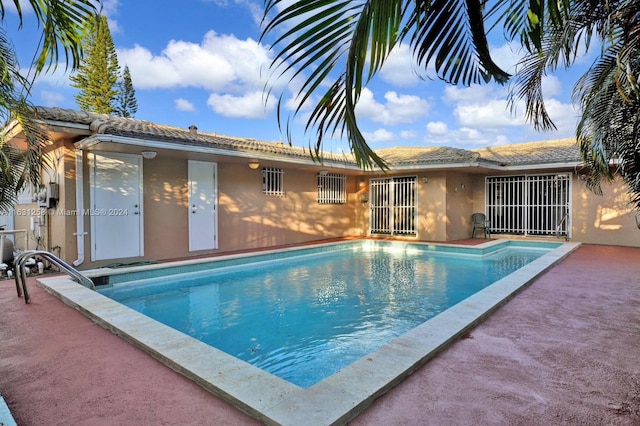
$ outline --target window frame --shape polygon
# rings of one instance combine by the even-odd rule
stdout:
[[[329,205],[346,204],[347,199],[346,182],[346,175],[334,173],[317,173],[317,204]]]
[[[283,175],[284,173],[282,168],[272,167],[262,167],[262,193],[266,196],[280,197],[284,197],[286,194],[284,190],[283,179]]]

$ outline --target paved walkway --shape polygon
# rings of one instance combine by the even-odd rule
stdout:
[[[566,260],[549,271],[475,329],[380,399],[353,421],[351,425],[640,425],[640,249],[605,246],[583,246]],[[13,281],[0,281],[0,390],[18,425],[179,425],[248,425],[256,422],[66,306],[31,283],[32,305],[26,305],[17,298]]]

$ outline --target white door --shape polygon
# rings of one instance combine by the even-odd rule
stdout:
[[[402,177],[375,179],[370,179],[370,234],[415,235],[417,231],[416,227],[417,219],[417,177],[411,176],[409,177]]]
[[[189,160],[188,165],[189,209],[189,251],[217,249],[217,163]]]
[[[91,217],[92,239],[92,260],[100,260],[143,256],[142,181],[142,157],[137,155],[106,153],[92,153],[90,157],[91,177],[91,206],[88,213]]]

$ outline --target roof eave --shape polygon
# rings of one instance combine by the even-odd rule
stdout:
[[[203,145],[188,145],[150,139],[138,138],[106,134],[95,134],[90,137],[77,142],[74,144],[77,149],[88,149],[100,143],[111,143],[141,147],[145,149],[159,149],[216,155],[239,158],[250,160],[265,160],[284,162],[294,164],[316,166],[322,166],[356,171],[360,170],[355,163],[351,164],[346,159],[345,162],[327,159],[324,159],[322,163],[315,161],[311,158],[289,156],[281,154],[256,151],[229,150]]]
[[[62,133],[66,133],[76,135],[91,135],[92,133],[88,124],[84,124],[66,121],[51,120],[45,119],[43,120],[37,120],[37,122],[47,125],[51,130],[57,132]]]
[[[462,162],[458,163],[452,162],[447,162],[445,163],[433,163],[427,164],[423,163],[409,164],[389,165],[389,169],[392,171],[414,171],[425,170],[442,169],[461,168],[465,168],[478,167],[480,163],[476,162]]]
[[[2,129],[1,134],[6,140],[11,140],[17,135],[21,133],[22,127],[17,120],[13,119],[7,123]]]
[[[529,170],[539,170],[560,169],[575,168],[584,166],[584,163],[581,161],[572,161],[570,162],[542,163],[523,164],[511,165],[506,165],[499,168],[502,170],[512,171]]]

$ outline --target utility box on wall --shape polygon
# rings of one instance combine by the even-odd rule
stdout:
[[[37,197],[39,207],[48,208],[55,208],[57,204],[59,197],[59,184],[55,183],[50,183],[42,187],[41,187]]]

